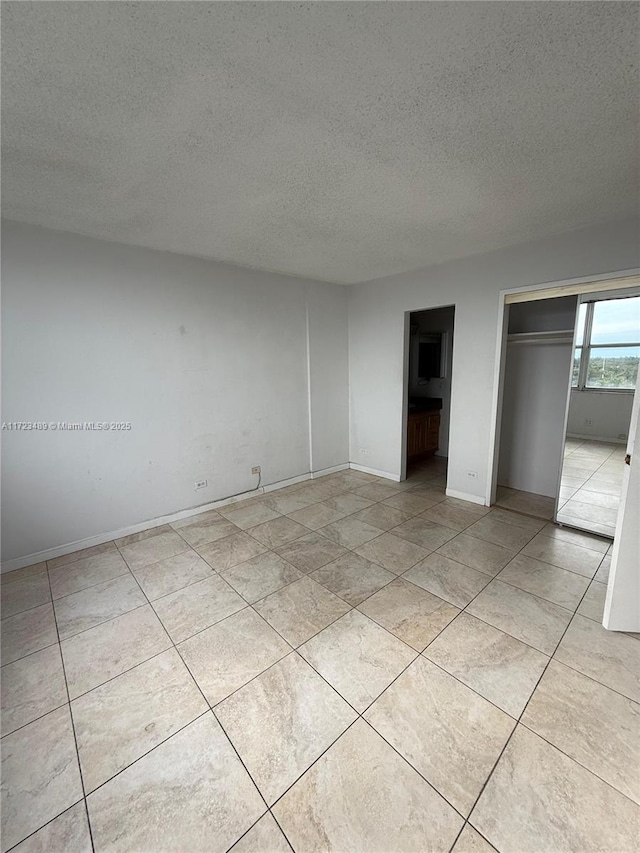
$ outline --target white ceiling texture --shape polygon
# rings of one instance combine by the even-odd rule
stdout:
[[[638,4],[621,2],[48,2],[3,2],[3,80],[4,214],[8,218],[92,236],[345,284],[363,281],[633,214],[638,196],[631,179],[638,83]]]

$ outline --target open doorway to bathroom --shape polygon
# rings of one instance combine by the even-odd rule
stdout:
[[[406,398],[406,478],[429,472],[446,484],[446,472],[448,451],[451,398],[451,372],[453,352],[455,310],[454,305],[409,313],[409,321]]]

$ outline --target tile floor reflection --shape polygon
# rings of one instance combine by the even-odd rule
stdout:
[[[623,476],[626,445],[595,441],[589,441],[567,438],[561,479],[558,521],[586,530],[612,537],[614,536]]]

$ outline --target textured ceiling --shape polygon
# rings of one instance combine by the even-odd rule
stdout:
[[[635,99],[638,93],[637,4],[610,2],[299,3],[197,2],[3,2],[3,211],[9,218],[114,240],[343,283],[367,280],[634,213],[636,195],[631,181]]]

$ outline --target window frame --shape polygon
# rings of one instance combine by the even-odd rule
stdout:
[[[596,304],[600,302],[612,301],[612,297],[608,299],[587,299],[579,301],[576,314],[576,319],[579,315],[580,305],[586,305],[585,321],[582,336],[582,343],[576,344],[574,334],[573,357],[574,362],[577,349],[580,349],[580,361],[577,384],[573,384],[573,367],[571,387],[571,391],[585,391],[601,393],[628,394],[635,394],[636,388],[595,387],[586,385],[592,351],[599,349],[608,349],[640,346],[640,340],[631,342],[617,343],[592,344],[591,340],[593,325],[593,318]],[[630,293],[623,296],[613,298],[634,298],[640,294]]]

